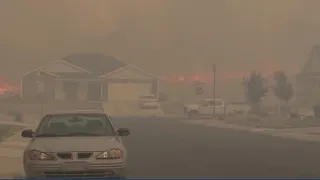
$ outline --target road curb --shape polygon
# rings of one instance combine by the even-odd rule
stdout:
[[[318,135],[314,135],[298,133],[291,133],[282,131],[278,129],[262,128],[255,128],[242,126],[231,124],[224,123],[220,121],[214,120],[183,120],[185,121],[180,121],[187,124],[201,125],[209,127],[213,127],[226,129],[230,129],[240,131],[245,131],[260,134],[268,135],[281,138],[298,140],[302,141],[315,142],[320,143],[320,136]]]

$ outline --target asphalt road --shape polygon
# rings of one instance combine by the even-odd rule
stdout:
[[[131,131],[131,135],[125,138],[125,143],[129,152],[128,173],[130,178],[286,178],[309,177],[320,177],[320,144],[291,140],[244,132],[194,125],[184,124],[177,120],[140,120],[136,119],[126,120],[124,119],[120,120],[114,119],[116,127],[128,127]]]

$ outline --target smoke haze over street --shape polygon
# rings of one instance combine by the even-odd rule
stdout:
[[[120,59],[159,75],[165,75],[175,73],[188,73],[210,71],[207,67],[213,62],[217,63],[221,71],[237,71],[246,72],[255,68],[264,71],[273,71],[277,69],[283,69],[289,72],[296,72],[305,61],[312,46],[319,42],[318,32],[320,25],[317,20],[320,13],[317,8],[320,2],[315,0],[299,0],[263,1],[245,0],[240,1],[230,0],[208,0],[196,1],[192,0],[158,1],[139,0],[129,1],[121,1],[99,0],[92,1],[80,0],[52,1],[32,0],[25,1],[12,0],[0,2],[0,19],[2,23],[0,33],[1,74],[16,82],[22,74],[41,65],[69,54],[79,52],[101,52],[112,55]]]

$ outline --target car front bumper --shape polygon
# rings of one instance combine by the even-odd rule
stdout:
[[[30,163],[25,165],[25,173],[27,178],[48,178],[71,177],[102,177],[117,178],[121,178],[126,176],[125,169],[125,164],[123,163],[90,163],[83,167],[71,167],[67,168],[62,165],[63,164],[34,163]]]

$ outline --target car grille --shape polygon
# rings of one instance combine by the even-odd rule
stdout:
[[[93,153],[89,152],[81,152],[77,153],[78,160],[79,159],[83,159],[90,158],[91,157]]]
[[[44,176],[47,178],[51,178],[68,177],[76,177],[74,178],[81,177],[112,177],[114,176],[114,172],[112,171],[108,171],[103,170],[99,171],[72,171],[64,172],[60,171],[52,172],[44,172]]]
[[[62,153],[57,153],[57,156],[61,159],[72,159],[72,153],[66,152],[60,152]]]

